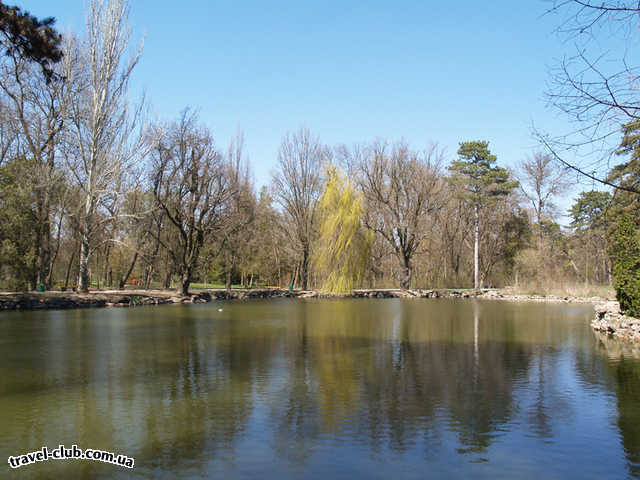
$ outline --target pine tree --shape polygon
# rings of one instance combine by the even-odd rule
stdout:
[[[630,216],[625,214],[619,219],[614,242],[611,253],[614,264],[614,273],[616,296],[620,304],[621,311],[628,315],[640,318],[640,242],[639,233],[634,224]]]
[[[454,161],[449,168],[451,172],[450,181],[459,191],[462,199],[473,209],[474,215],[474,288],[478,289],[480,285],[479,270],[479,241],[480,223],[483,209],[488,207],[501,197],[505,197],[518,185],[518,181],[511,181],[509,173],[506,169],[494,165],[497,160],[497,156],[490,152],[487,141],[472,141],[468,142],[461,142],[458,152],[459,159]]]
[[[0,47],[4,48],[4,53],[9,56],[15,56],[25,58],[40,65],[48,82],[53,76],[51,64],[60,61],[63,55],[60,47],[61,37],[53,27],[56,19],[48,17],[41,20],[17,7],[4,5],[0,0]]]

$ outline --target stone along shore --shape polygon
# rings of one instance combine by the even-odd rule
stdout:
[[[87,294],[80,294],[69,292],[20,293],[0,293],[0,310],[27,310],[114,307],[125,307],[166,304],[206,303],[217,300],[244,300],[258,298],[461,298],[476,298],[522,302],[592,303],[595,307],[595,317],[591,324],[593,329],[618,339],[640,342],[640,320],[620,314],[619,302],[610,301],[597,297],[586,298],[582,297],[544,295],[526,295],[514,294],[504,290],[466,290],[444,289],[436,290],[362,289],[343,295],[330,294],[316,291],[290,291],[282,289],[259,289],[226,291],[226,289],[197,291],[189,296],[180,296],[175,291],[159,290],[114,290],[97,291]]]
[[[161,290],[109,290],[95,291],[88,294],[79,294],[70,292],[16,293],[0,293],[0,310],[70,309],[75,308],[108,307],[123,307],[147,305],[197,303],[205,303],[215,300],[240,300],[256,298],[459,298],[480,298],[493,300],[586,303],[594,303],[603,299],[594,298],[518,295],[499,290],[465,290],[447,289],[433,290],[367,289],[360,289],[348,294],[340,295],[314,291],[291,291],[273,288],[269,289],[233,290],[229,292],[222,289],[203,290],[188,296],[180,296],[175,291]]]
[[[615,338],[627,341],[640,342],[640,319],[635,318],[624,315],[620,312],[620,306],[618,302],[614,301],[599,303],[595,305],[595,317],[591,324],[592,328],[597,331],[611,335]]]

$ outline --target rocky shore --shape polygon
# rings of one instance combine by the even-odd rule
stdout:
[[[513,294],[506,290],[472,290],[440,289],[418,290],[384,289],[360,289],[348,294],[340,295],[314,291],[293,291],[273,289],[232,290],[229,292],[223,289],[203,290],[188,296],[180,296],[175,291],[161,290],[105,290],[92,292],[88,294],[78,294],[71,292],[15,293],[0,293],[0,310],[20,310],[61,309],[103,307],[127,307],[147,305],[197,303],[205,303],[215,300],[243,300],[257,298],[480,298],[494,300],[550,302],[579,303],[591,303],[602,302],[600,298],[563,297]]]
[[[595,304],[595,317],[591,324],[593,329],[610,338],[640,343],[640,319],[632,318],[621,314],[618,302],[595,297],[590,298],[567,296],[515,294],[507,289],[472,290],[440,289],[418,290],[383,289],[360,289],[348,294],[340,295],[314,291],[292,291],[273,288],[267,289],[233,290],[229,292],[223,289],[203,290],[188,296],[180,296],[175,291],[161,290],[105,290],[82,294],[66,292],[18,293],[10,292],[0,293],[0,310],[27,310],[111,307],[131,307],[147,305],[205,303],[213,301],[277,298],[476,298],[521,302],[550,302]]]
[[[279,289],[232,290],[230,293],[225,290],[211,290],[196,292],[188,296],[182,296],[173,291],[161,290],[110,290],[96,291],[86,294],[81,294],[70,292],[46,292],[20,293],[10,292],[0,293],[0,310],[31,310],[54,309],[92,308],[103,307],[131,307],[148,305],[171,304],[206,303],[216,300],[289,297],[298,297],[307,292],[291,292]]]
[[[51,292],[35,293],[0,293],[0,310],[25,310],[58,309],[90,308],[103,307],[124,307],[188,302],[205,302],[211,299],[200,294],[189,297],[176,297],[167,292],[158,293],[146,292],[100,292],[85,294]]]
[[[597,343],[597,347],[611,359],[616,360],[622,358],[631,358],[640,359],[640,342],[629,341],[629,339],[625,339],[617,338],[606,332],[593,330]]]
[[[623,315],[620,311],[619,303],[614,301],[600,303],[595,305],[595,317],[591,324],[592,328],[597,331],[605,333],[617,339],[635,342],[640,342],[640,319],[635,318]]]

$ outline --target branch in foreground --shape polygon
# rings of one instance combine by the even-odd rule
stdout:
[[[617,190],[621,190],[640,195],[640,190],[633,188],[615,184],[604,179],[599,178],[594,175],[590,174],[561,158],[550,145],[546,139],[541,134],[537,133],[535,135],[545,148],[550,152],[553,157],[567,167],[589,178],[590,179],[611,187]]]

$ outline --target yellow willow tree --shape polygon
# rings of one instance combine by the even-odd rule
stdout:
[[[316,254],[316,267],[318,272],[326,278],[322,290],[334,293],[347,293],[353,290],[355,284],[359,283],[366,269],[373,240],[373,232],[364,229],[361,225],[361,219],[364,213],[363,200],[361,194],[357,193],[351,184],[333,165],[328,171],[328,180],[323,194],[318,204],[320,224],[319,235],[319,247]]]

